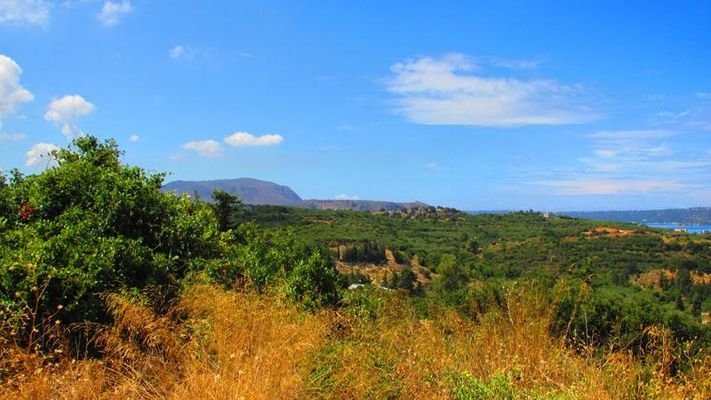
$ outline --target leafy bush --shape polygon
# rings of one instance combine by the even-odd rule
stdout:
[[[450,374],[451,390],[453,398],[459,400],[513,400],[517,396],[517,391],[512,384],[510,376],[501,372],[496,374],[487,380],[474,379],[469,373],[454,373]]]
[[[644,332],[655,326],[667,327],[675,342],[694,341],[699,345],[704,346],[710,344],[709,331],[687,314],[661,307],[649,298],[630,289],[603,289],[593,290],[582,281],[562,282],[558,289],[559,297],[554,305],[551,328],[554,334],[565,337],[574,347],[595,347],[610,346],[614,349],[630,349],[639,353],[649,346],[650,337]]]
[[[209,263],[206,269],[209,277],[214,281],[228,287],[244,280],[260,291],[270,286],[280,284],[288,297],[305,305],[310,308],[334,304],[338,301],[339,276],[328,256],[319,249],[313,250],[296,240],[291,234],[275,235],[264,232],[252,223],[244,223],[235,230],[225,234],[233,236],[225,240],[229,243],[225,249],[224,258]]]
[[[2,221],[0,241],[0,304],[13,315],[23,315],[24,318],[4,319],[3,326],[13,331],[20,340],[33,341],[49,318],[65,323],[106,321],[108,317],[101,294],[124,288],[145,288],[151,286],[174,285],[186,273],[190,259],[215,256],[217,252],[217,228],[212,210],[187,198],[161,193],[163,174],[151,175],[139,168],[126,166],[119,161],[121,153],[113,141],[99,142],[95,137],[82,137],[75,140],[72,147],[54,152],[58,165],[39,174],[23,178],[16,173],[8,185],[4,179],[0,189],[0,209]]]
[[[288,296],[310,308],[315,308],[326,305],[335,305],[339,299],[337,283],[338,281],[338,274],[328,258],[321,255],[320,251],[315,251],[306,258],[297,261],[293,269],[288,273],[286,281],[286,292]]]

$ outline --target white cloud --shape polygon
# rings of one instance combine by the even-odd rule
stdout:
[[[0,133],[0,142],[5,141],[19,141],[25,139],[27,136],[23,133],[14,133],[10,134],[6,133]]]
[[[595,119],[597,115],[588,108],[578,104],[576,98],[583,92],[579,85],[564,85],[552,80],[523,80],[506,77],[488,77],[474,72],[480,68],[472,59],[460,54],[451,54],[440,58],[424,57],[397,63],[390,68],[395,75],[388,81],[387,89],[399,97],[396,103],[399,112],[412,122],[423,124],[444,125],[464,125],[494,127],[513,127],[529,125],[553,125],[582,123]]]
[[[209,139],[211,140],[191,141],[186,143],[181,146],[184,149],[194,151],[198,153],[199,155],[207,157],[213,157],[221,154],[222,148],[219,142]]]
[[[561,180],[541,181],[536,183],[553,189],[553,194],[569,196],[602,195],[641,194],[652,192],[662,192],[679,191],[687,188],[688,186],[680,182],[669,180],[644,180],[622,179],[572,179],[568,180]]]
[[[672,151],[669,145],[660,141],[676,136],[677,132],[665,130],[621,130],[619,131],[600,131],[587,136],[593,140],[593,152],[594,158],[586,157],[579,159],[598,172],[621,171],[637,171],[642,172],[646,170],[657,168],[664,163],[663,157],[671,155]]]
[[[698,121],[693,121],[689,122],[689,126],[703,130],[707,131],[711,131],[711,120],[696,120]]]
[[[95,110],[95,106],[91,103],[87,101],[80,95],[68,95],[61,98],[52,100],[45,115],[46,120],[54,123],[60,128],[62,133],[70,140],[75,137],[84,134],[75,124],[76,120],[82,117],[90,114]]]
[[[56,164],[56,161],[52,155],[50,154],[52,151],[59,150],[59,147],[53,144],[45,143],[36,143],[26,154],[26,165],[31,167],[46,166],[48,167]]]
[[[129,139],[132,142],[138,142],[140,140],[140,136],[135,134],[134,134],[130,136]]]
[[[598,149],[594,151],[594,154],[601,158],[612,158],[616,156],[617,155],[617,151],[609,149]]]
[[[619,142],[624,142],[637,141],[651,139],[657,139],[675,136],[677,132],[666,130],[619,130],[617,131],[601,131],[589,135],[590,138],[604,140]]]
[[[685,148],[686,141],[680,133],[664,130],[622,130],[598,132],[587,136],[591,139],[591,155],[579,158],[580,164],[566,171],[548,171],[542,173],[542,178],[536,179],[531,183],[545,188],[546,193],[563,196],[604,195],[642,195],[648,193],[690,193],[694,191],[710,189],[708,183],[711,176],[711,154]]]
[[[126,0],[118,1],[115,2],[110,0],[105,2],[100,13],[96,16],[103,25],[108,27],[115,26],[119,21],[121,17],[132,12],[133,8],[130,1]]]
[[[424,168],[430,171],[437,172],[455,171],[458,168],[452,166],[444,165],[441,163],[437,161],[431,161],[424,164]]]
[[[440,163],[435,161],[431,161],[431,162],[426,163],[424,167],[427,169],[431,171],[440,172],[445,170],[445,169]]]
[[[267,134],[260,136],[255,136],[246,132],[236,132],[224,139],[225,143],[235,147],[250,146],[266,146],[277,145],[283,142],[284,138],[280,135],[276,134]]]
[[[664,111],[657,113],[657,116],[665,120],[669,121],[673,121],[681,119],[690,115],[691,111],[692,110],[684,110],[682,111],[675,112],[669,111]]]
[[[187,59],[192,59],[194,56],[194,52],[192,48],[188,46],[177,45],[169,50],[169,54],[170,58],[174,59],[178,59],[182,58]]]
[[[541,64],[541,60],[510,59],[495,57],[483,57],[476,60],[482,63],[482,61],[487,62],[492,65],[497,67],[510,69],[515,70],[524,70],[535,69]]]
[[[25,24],[42,25],[46,24],[49,18],[51,4],[44,0],[0,0],[0,23],[14,23]]]
[[[335,195],[335,200],[359,200],[359,198],[360,197],[351,195],[345,194],[340,194],[336,196]]]
[[[31,92],[21,86],[20,81],[22,70],[14,60],[4,55],[0,54],[0,127],[2,127],[2,122],[3,118],[13,113],[18,106],[22,104],[33,100],[34,98]]]

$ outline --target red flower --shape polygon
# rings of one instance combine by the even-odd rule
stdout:
[[[25,221],[29,220],[35,211],[35,209],[31,204],[27,203],[23,203],[20,208],[19,213],[19,217],[24,221]]]

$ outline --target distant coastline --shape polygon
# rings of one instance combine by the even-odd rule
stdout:
[[[692,225],[672,223],[643,223],[643,224],[652,228],[655,228],[671,230],[681,230],[688,233],[694,234],[711,233],[711,225]]]

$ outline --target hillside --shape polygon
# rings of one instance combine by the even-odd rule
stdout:
[[[279,185],[271,182],[248,178],[238,178],[236,179],[196,181],[176,181],[170,182],[163,186],[162,190],[167,192],[186,193],[192,195],[196,192],[200,198],[209,201],[212,193],[215,189],[219,189],[231,194],[239,196],[245,204],[288,205],[293,205],[300,202],[301,198],[288,186]]]
[[[399,263],[412,265],[414,270],[424,267],[434,274],[438,273],[443,259],[449,255],[468,271],[471,277],[480,282],[548,277],[551,281],[563,277],[584,278],[592,287],[617,299],[613,303],[625,298],[667,310],[677,309],[700,323],[702,313],[711,312],[711,284],[690,285],[672,280],[662,282],[663,290],[640,288],[635,282],[640,275],[657,270],[684,270],[705,276],[711,274],[709,237],[704,235],[682,235],[672,232],[640,227],[636,225],[560,217],[547,217],[535,212],[471,215],[449,209],[426,209],[380,213],[284,208],[254,207],[243,216],[280,236],[290,232],[314,246],[326,246],[334,259],[359,263],[374,263],[386,267],[382,249],[391,249]]]
[[[673,223],[685,225],[702,225],[711,224],[711,207],[695,207],[697,208],[674,209],[644,210],[616,211],[600,211],[578,212],[560,212],[561,215],[599,220],[627,222],[642,223]]]

